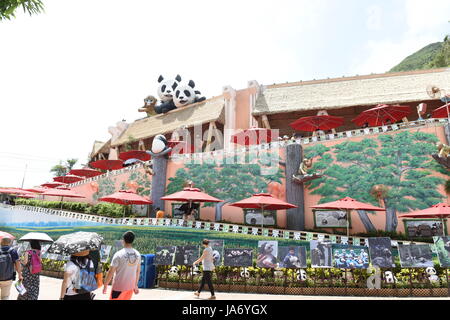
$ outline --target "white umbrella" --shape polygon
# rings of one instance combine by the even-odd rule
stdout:
[[[21,237],[18,241],[30,241],[34,240],[42,242],[53,242],[53,239],[45,233],[35,232],[30,232]]]

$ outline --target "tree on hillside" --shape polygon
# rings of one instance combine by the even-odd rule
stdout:
[[[430,156],[435,150],[435,144],[438,140],[435,135],[419,132],[411,133],[407,131],[392,135],[382,135],[375,139],[364,139],[358,142],[347,141],[329,148],[322,145],[317,145],[305,150],[305,157],[319,156],[319,160],[314,164],[312,170],[323,170],[324,177],[307,183],[313,194],[318,194],[322,196],[320,203],[336,200],[345,196],[349,196],[357,200],[379,205],[377,200],[370,193],[372,187],[379,184],[386,185],[389,189],[382,199],[386,212],[386,231],[395,231],[398,225],[397,212],[405,212],[416,209],[423,209],[439,202],[444,197],[436,190],[438,185],[444,183],[444,179],[430,175],[432,171],[445,172]],[[359,211],[359,216],[368,231],[375,229],[365,212]],[[335,161],[330,152],[335,153]]]
[[[0,0],[0,20],[10,20],[11,18],[15,18],[15,12],[17,8],[21,6],[25,12],[27,12],[31,15],[40,13],[44,11],[44,6],[41,0]]]
[[[51,168],[52,169],[49,171],[53,173],[55,177],[60,176],[66,175],[74,166],[78,160],[79,159],[67,159],[64,164],[61,160],[58,165],[56,165]]]
[[[195,187],[199,188],[210,195],[226,201],[215,204],[213,203],[205,203],[204,206],[215,206],[215,220],[219,222],[222,218],[222,207],[228,203],[238,201],[251,196],[255,193],[263,192],[267,192],[267,184],[273,181],[281,183],[281,179],[283,176],[283,171],[277,166],[272,174],[262,174],[263,167],[267,168],[260,160],[256,161],[252,161],[253,154],[247,154],[244,164],[239,164],[237,156],[228,157],[222,164],[215,161],[208,162],[206,161],[201,164],[186,164],[185,167],[177,170],[175,177],[169,178],[170,182],[167,187],[167,195],[182,190],[185,182],[191,180]]]
[[[439,52],[435,55],[433,59],[428,65],[429,68],[438,68],[449,67],[450,65],[450,39],[448,35],[447,35],[444,40],[443,44]]]

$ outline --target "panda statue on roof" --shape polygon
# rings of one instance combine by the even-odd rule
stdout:
[[[188,84],[182,84],[177,86],[175,92],[173,99],[174,103],[177,108],[183,107],[190,104],[204,101],[206,98],[201,96],[201,95],[200,91],[196,90],[194,90],[195,84],[193,80],[189,80]]]
[[[166,113],[172,110],[176,109],[173,99],[174,94],[175,90],[178,86],[181,81],[181,76],[179,75],[176,76],[175,79],[165,79],[161,74],[158,79],[159,84],[157,89],[157,93],[160,99],[160,104],[155,106],[155,111],[157,114]]]

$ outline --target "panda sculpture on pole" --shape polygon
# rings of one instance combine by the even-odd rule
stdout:
[[[172,148],[168,147],[168,142],[164,135],[159,134],[155,136],[152,142],[151,150],[145,151],[149,154],[154,158],[165,156],[171,151],[172,151]]]
[[[165,79],[161,74],[158,79],[159,84],[157,90],[158,95],[160,99],[160,104],[155,106],[155,110],[157,114],[166,113],[176,108],[173,99],[174,94],[175,90],[178,86],[182,76],[178,75],[173,79]]]

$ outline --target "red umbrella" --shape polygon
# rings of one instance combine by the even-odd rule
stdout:
[[[380,104],[375,107],[364,111],[354,119],[351,121],[361,126],[367,123],[371,126],[378,126],[386,124],[389,120],[392,123],[394,123],[409,115],[411,111],[409,106]]]
[[[242,208],[257,209],[261,209],[263,217],[262,222],[262,226],[263,228],[264,210],[279,210],[286,209],[297,208],[297,206],[283,201],[278,199],[267,193],[258,193],[260,194],[255,194],[251,197],[229,205]]]
[[[68,174],[68,175],[56,177],[52,179],[55,181],[65,183],[72,183],[80,181],[85,179],[84,177],[76,176],[77,175]]]
[[[110,170],[115,170],[123,168],[123,162],[120,160],[100,160],[90,163],[91,166],[95,168],[109,171]]]
[[[162,200],[183,201],[184,202],[222,202],[223,200],[218,199],[207,194],[203,192],[198,188],[184,188],[183,191],[178,192],[159,198]]]
[[[349,233],[348,216],[348,211],[352,210],[356,210],[379,211],[385,211],[385,209],[361,202],[358,201],[349,197],[346,197],[339,200],[331,202],[313,206],[310,208],[323,209],[330,209],[347,210],[347,237]]]
[[[34,195],[33,193],[22,189],[16,188],[2,188],[1,190],[0,188],[0,193],[4,193],[14,195]]]
[[[0,240],[4,238],[8,238],[12,240],[16,238],[12,235],[6,232],[0,231]]]
[[[183,190],[166,196],[159,198],[162,200],[168,200],[175,201],[188,202],[188,207],[192,209],[192,203],[197,202],[222,202],[224,201],[211,196],[203,192],[198,188],[189,187],[183,189]]]
[[[336,128],[340,126],[344,123],[344,118],[335,116],[325,115],[317,115],[315,116],[311,116],[299,118],[299,119],[289,124],[293,129],[300,131],[304,131],[313,132],[317,130],[328,130]]]
[[[47,182],[41,185],[43,187],[54,188],[64,186],[68,184],[64,183],[53,181],[55,182]]]
[[[35,193],[42,193],[48,190],[48,188],[42,187],[32,187],[34,188],[24,189],[24,190]]]
[[[80,169],[73,169],[68,173],[78,176],[86,177],[88,178],[96,176],[103,174],[102,172],[88,168],[84,168]]]
[[[100,198],[99,201],[101,201],[119,204],[125,205],[136,204],[146,205],[147,204],[152,204],[153,202],[149,199],[139,195],[134,192],[130,190],[121,190],[117,192],[107,196]],[[125,211],[126,209],[124,207],[124,217],[125,215]]]
[[[449,113],[450,103],[448,103],[441,107],[440,107],[432,112],[432,117],[435,118],[445,118],[449,117]]]
[[[263,143],[268,143],[272,141],[272,130],[263,128],[253,128],[244,130],[235,134],[231,136],[231,142],[237,144],[248,146],[249,145],[257,145]]]
[[[68,188],[62,187],[56,187],[58,188],[53,188],[42,193],[43,196],[54,196],[61,197],[61,210],[62,208],[63,197],[76,198],[84,198],[86,197],[75,192]]]
[[[415,211],[405,214],[399,216],[399,218],[437,218],[441,219],[442,224],[443,228],[443,235],[445,236],[444,224],[444,220],[443,219],[450,216],[450,205],[445,203],[438,203],[428,208],[421,210]]]
[[[19,194],[17,195],[16,196],[16,197],[20,198],[24,198],[28,199],[37,197],[34,195],[36,194]]]
[[[118,157],[122,160],[125,161],[129,159],[138,159],[142,161],[146,161],[150,160],[151,157],[152,156],[145,151],[137,150],[131,150],[133,151],[121,152]]]

